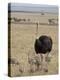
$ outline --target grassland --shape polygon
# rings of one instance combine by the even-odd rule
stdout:
[[[58,25],[41,25],[39,23],[38,28],[38,37],[42,35],[46,35],[51,36],[51,37],[53,41],[53,45],[51,53],[50,51],[51,57],[51,61],[49,62],[48,69],[49,71],[47,73],[43,71],[41,71],[29,72],[30,68],[30,64],[28,62],[28,53],[30,57],[33,58],[34,56],[38,56],[39,58],[39,56],[35,54],[34,47],[34,42],[36,38],[36,29],[37,25],[35,24],[21,24],[11,23],[11,27],[10,25],[11,29],[11,59],[16,59],[14,60],[19,62],[19,64],[11,64],[11,76],[25,76],[40,75],[47,75],[58,74]],[[56,14],[50,14],[46,13],[45,15],[41,15],[40,13],[17,13],[13,12],[12,14],[11,12],[11,17],[15,17],[23,19],[23,18],[28,19],[30,19],[30,22],[46,23],[48,24],[48,19],[53,19],[51,18],[57,19],[58,17],[58,15]]]

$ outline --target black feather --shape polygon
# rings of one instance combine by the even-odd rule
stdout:
[[[44,35],[42,36],[41,36],[37,39],[35,41],[34,47],[37,54],[39,53],[40,54],[44,54],[51,51],[52,47],[52,39],[49,37]]]

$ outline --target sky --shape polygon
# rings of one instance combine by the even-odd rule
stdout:
[[[46,5],[36,4],[32,4],[20,3],[9,3],[8,6],[8,10],[15,11],[20,11],[24,12],[22,11],[29,12],[47,12],[54,13],[58,13],[58,6],[52,5]]]

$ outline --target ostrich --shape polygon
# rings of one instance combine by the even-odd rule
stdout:
[[[52,41],[51,37],[44,35],[41,36],[37,39],[35,41],[34,47],[36,54],[38,54],[41,58],[41,69],[42,69],[46,72],[48,72],[48,62],[47,64],[48,61],[47,60],[49,52],[52,50]],[[39,68],[39,67],[38,66],[38,68]]]

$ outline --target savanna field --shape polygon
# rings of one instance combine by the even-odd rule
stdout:
[[[11,47],[11,54],[10,52],[11,56],[11,62],[12,60],[11,67],[11,76],[26,76],[41,75],[47,75],[58,74],[58,67],[59,69],[58,64],[58,25],[56,23],[57,23],[56,18],[57,20],[58,16],[57,14],[48,13],[44,13],[44,15],[41,15],[41,13],[25,13],[15,12],[11,12],[11,16],[12,18],[16,17],[18,19],[26,19],[26,21],[24,22],[25,21],[21,21],[21,23],[19,22],[18,21],[16,22],[15,20],[15,23],[12,19],[11,24],[9,27],[11,27],[11,33],[10,31],[11,39],[10,37],[11,45],[10,43]],[[42,35],[46,35],[51,37],[53,41],[52,51],[48,54],[51,54],[49,55],[51,59],[48,63],[48,72],[44,72],[44,71],[37,70],[33,72],[30,71],[30,69],[32,65],[30,65],[28,61],[28,57],[31,59],[35,59],[36,56],[39,60],[39,55],[35,54],[34,48],[34,44],[36,37],[36,29],[37,25],[35,24],[29,24],[30,22],[35,23],[37,23],[38,21],[38,35],[37,34],[38,37]],[[54,19],[53,20],[54,23],[52,24],[50,24],[48,20],[50,19]],[[33,68],[34,69],[37,67],[34,65]],[[28,23],[26,24],[25,25],[24,23]],[[41,24],[39,24],[39,23],[43,23]],[[14,64],[12,63],[15,62]],[[23,24],[22,24],[21,24],[22,22]],[[55,24],[57,25],[54,25]]]

